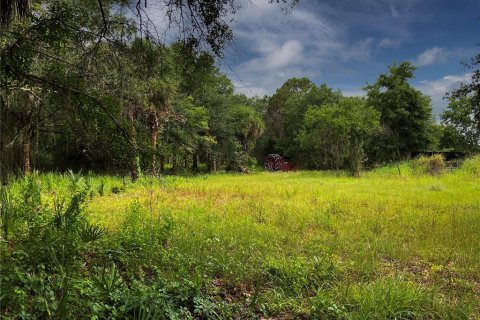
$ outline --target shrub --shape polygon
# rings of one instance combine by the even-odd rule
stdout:
[[[18,193],[2,192],[2,200],[9,200],[1,207],[8,210],[8,217],[2,223],[4,236],[10,235],[10,241],[6,243],[7,249],[0,251],[0,273],[0,281],[2,285],[2,292],[0,313],[9,315],[13,318],[23,318],[27,314],[36,315],[31,318],[49,319],[53,318],[64,319],[73,317],[75,307],[81,308],[82,299],[77,299],[84,287],[84,283],[80,277],[86,262],[85,258],[93,243],[102,237],[104,230],[88,221],[84,213],[84,206],[88,189],[82,189],[65,199],[55,199],[51,206],[42,201],[40,186],[36,181],[36,177],[32,176],[21,182]]]
[[[446,164],[445,159],[443,155],[434,155],[428,157],[422,156],[417,159],[413,161],[413,166],[416,171],[420,173],[426,173],[432,175],[438,175],[444,172],[446,168]]]
[[[460,168],[461,171],[469,175],[476,177],[480,177],[480,156],[476,156],[471,158],[464,161]]]

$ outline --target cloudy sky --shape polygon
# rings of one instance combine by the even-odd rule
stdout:
[[[325,82],[333,88],[340,89],[347,95],[363,95],[362,88],[368,83],[373,83],[380,73],[386,72],[388,64],[409,60],[418,67],[416,78],[412,82],[416,87],[432,97],[434,112],[438,114],[445,105],[442,98],[446,92],[468,78],[468,71],[459,62],[468,60],[480,49],[476,46],[480,41],[480,0],[303,0],[291,14],[283,16],[278,6],[268,5],[266,0],[253,0],[244,6],[235,18],[234,28],[236,40],[227,50],[225,59],[219,62],[220,67],[232,79],[238,91],[249,96],[271,94],[290,77],[308,77],[318,84]]]

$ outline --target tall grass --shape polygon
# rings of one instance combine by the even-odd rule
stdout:
[[[1,273],[3,290],[1,313],[5,318],[17,318],[24,314],[36,317],[70,317],[81,314],[86,318],[117,319],[226,319],[263,318],[363,319],[472,319],[480,316],[478,271],[480,267],[480,203],[477,171],[480,172],[480,158],[472,158],[458,169],[433,175],[423,170],[416,170],[413,162],[376,169],[357,179],[338,172],[259,173],[248,175],[223,174],[189,177],[144,178],[134,185],[118,177],[69,174],[43,174],[16,181],[1,193],[2,213],[2,262]]]

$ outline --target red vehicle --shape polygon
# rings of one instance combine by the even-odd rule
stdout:
[[[277,154],[270,154],[266,157],[264,166],[266,170],[271,171],[289,171],[293,170],[293,166],[286,161],[283,157]]]

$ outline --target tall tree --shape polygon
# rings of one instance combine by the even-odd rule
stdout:
[[[480,123],[480,52],[469,62],[464,64],[467,69],[471,71],[471,77],[469,82],[463,83],[458,88],[447,94],[450,101],[448,108],[442,115],[442,119],[448,126],[447,133],[451,143],[455,141],[459,148],[463,149],[468,152],[477,151],[479,147]]]
[[[368,97],[367,101],[369,105],[379,111],[381,115],[380,120],[383,130],[376,141],[370,147],[371,157],[377,161],[399,160],[408,157],[411,153],[423,150],[429,145],[430,134],[429,130],[433,121],[431,104],[429,98],[411,86],[408,81],[414,77],[415,67],[409,62],[405,62],[389,66],[389,74],[381,74],[375,84],[370,85],[365,88]]]
[[[169,29],[173,29],[173,34],[178,34],[182,40],[186,40],[196,47],[206,44],[216,55],[221,56],[226,43],[233,39],[233,32],[231,26],[232,18],[241,7],[241,0],[178,0],[174,1],[168,0],[84,0],[83,2],[96,5],[97,13],[101,15],[97,20],[104,24],[103,35],[115,26],[110,20],[107,13],[112,6],[133,6],[138,17],[139,29],[146,33],[148,37],[153,37],[155,32],[149,28],[149,18],[145,17],[148,4],[158,4],[164,9],[165,17],[168,21],[167,25]],[[31,8],[42,4],[41,0],[0,0],[0,28],[10,25],[15,19],[25,17],[31,12]],[[264,0],[272,4],[283,4],[283,12],[289,12],[300,0]],[[59,0],[57,4],[60,9],[64,4]]]
[[[441,114],[442,122],[445,126],[445,128],[442,139],[442,143],[445,147],[464,152],[473,152],[478,151],[480,140],[480,125],[478,117],[478,105],[476,105],[475,98],[470,96],[457,99],[451,99],[447,109]]]
[[[360,98],[342,98],[336,103],[331,103],[320,107],[311,105],[305,114],[304,126],[298,137],[305,163],[308,167],[318,169],[344,169],[351,170],[354,174],[358,175],[365,161],[365,143],[374,136],[373,135],[379,131],[380,127],[379,123],[380,113],[372,107],[367,106],[364,100]]]
[[[315,84],[306,78],[291,78],[286,81],[275,93],[269,100],[265,113],[266,131],[264,137],[265,150],[264,153],[278,153],[285,154],[290,141],[291,142],[295,138],[291,136],[287,136],[286,128],[287,124],[287,108],[295,103],[290,103],[291,100],[299,100],[314,88]],[[300,114],[298,115],[301,117],[304,115]]]
[[[269,100],[265,113],[266,128],[264,137],[262,139],[264,154],[271,153],[279,153],[292,159],[297,162],[301,162],[297,137],[302,127],[305,113],[310,105],[321,106],[330,103],[335,103],[339,101],[341,93],[330,88],[325,84],[317,86],[307,78],[293,78],[286,81]]]

